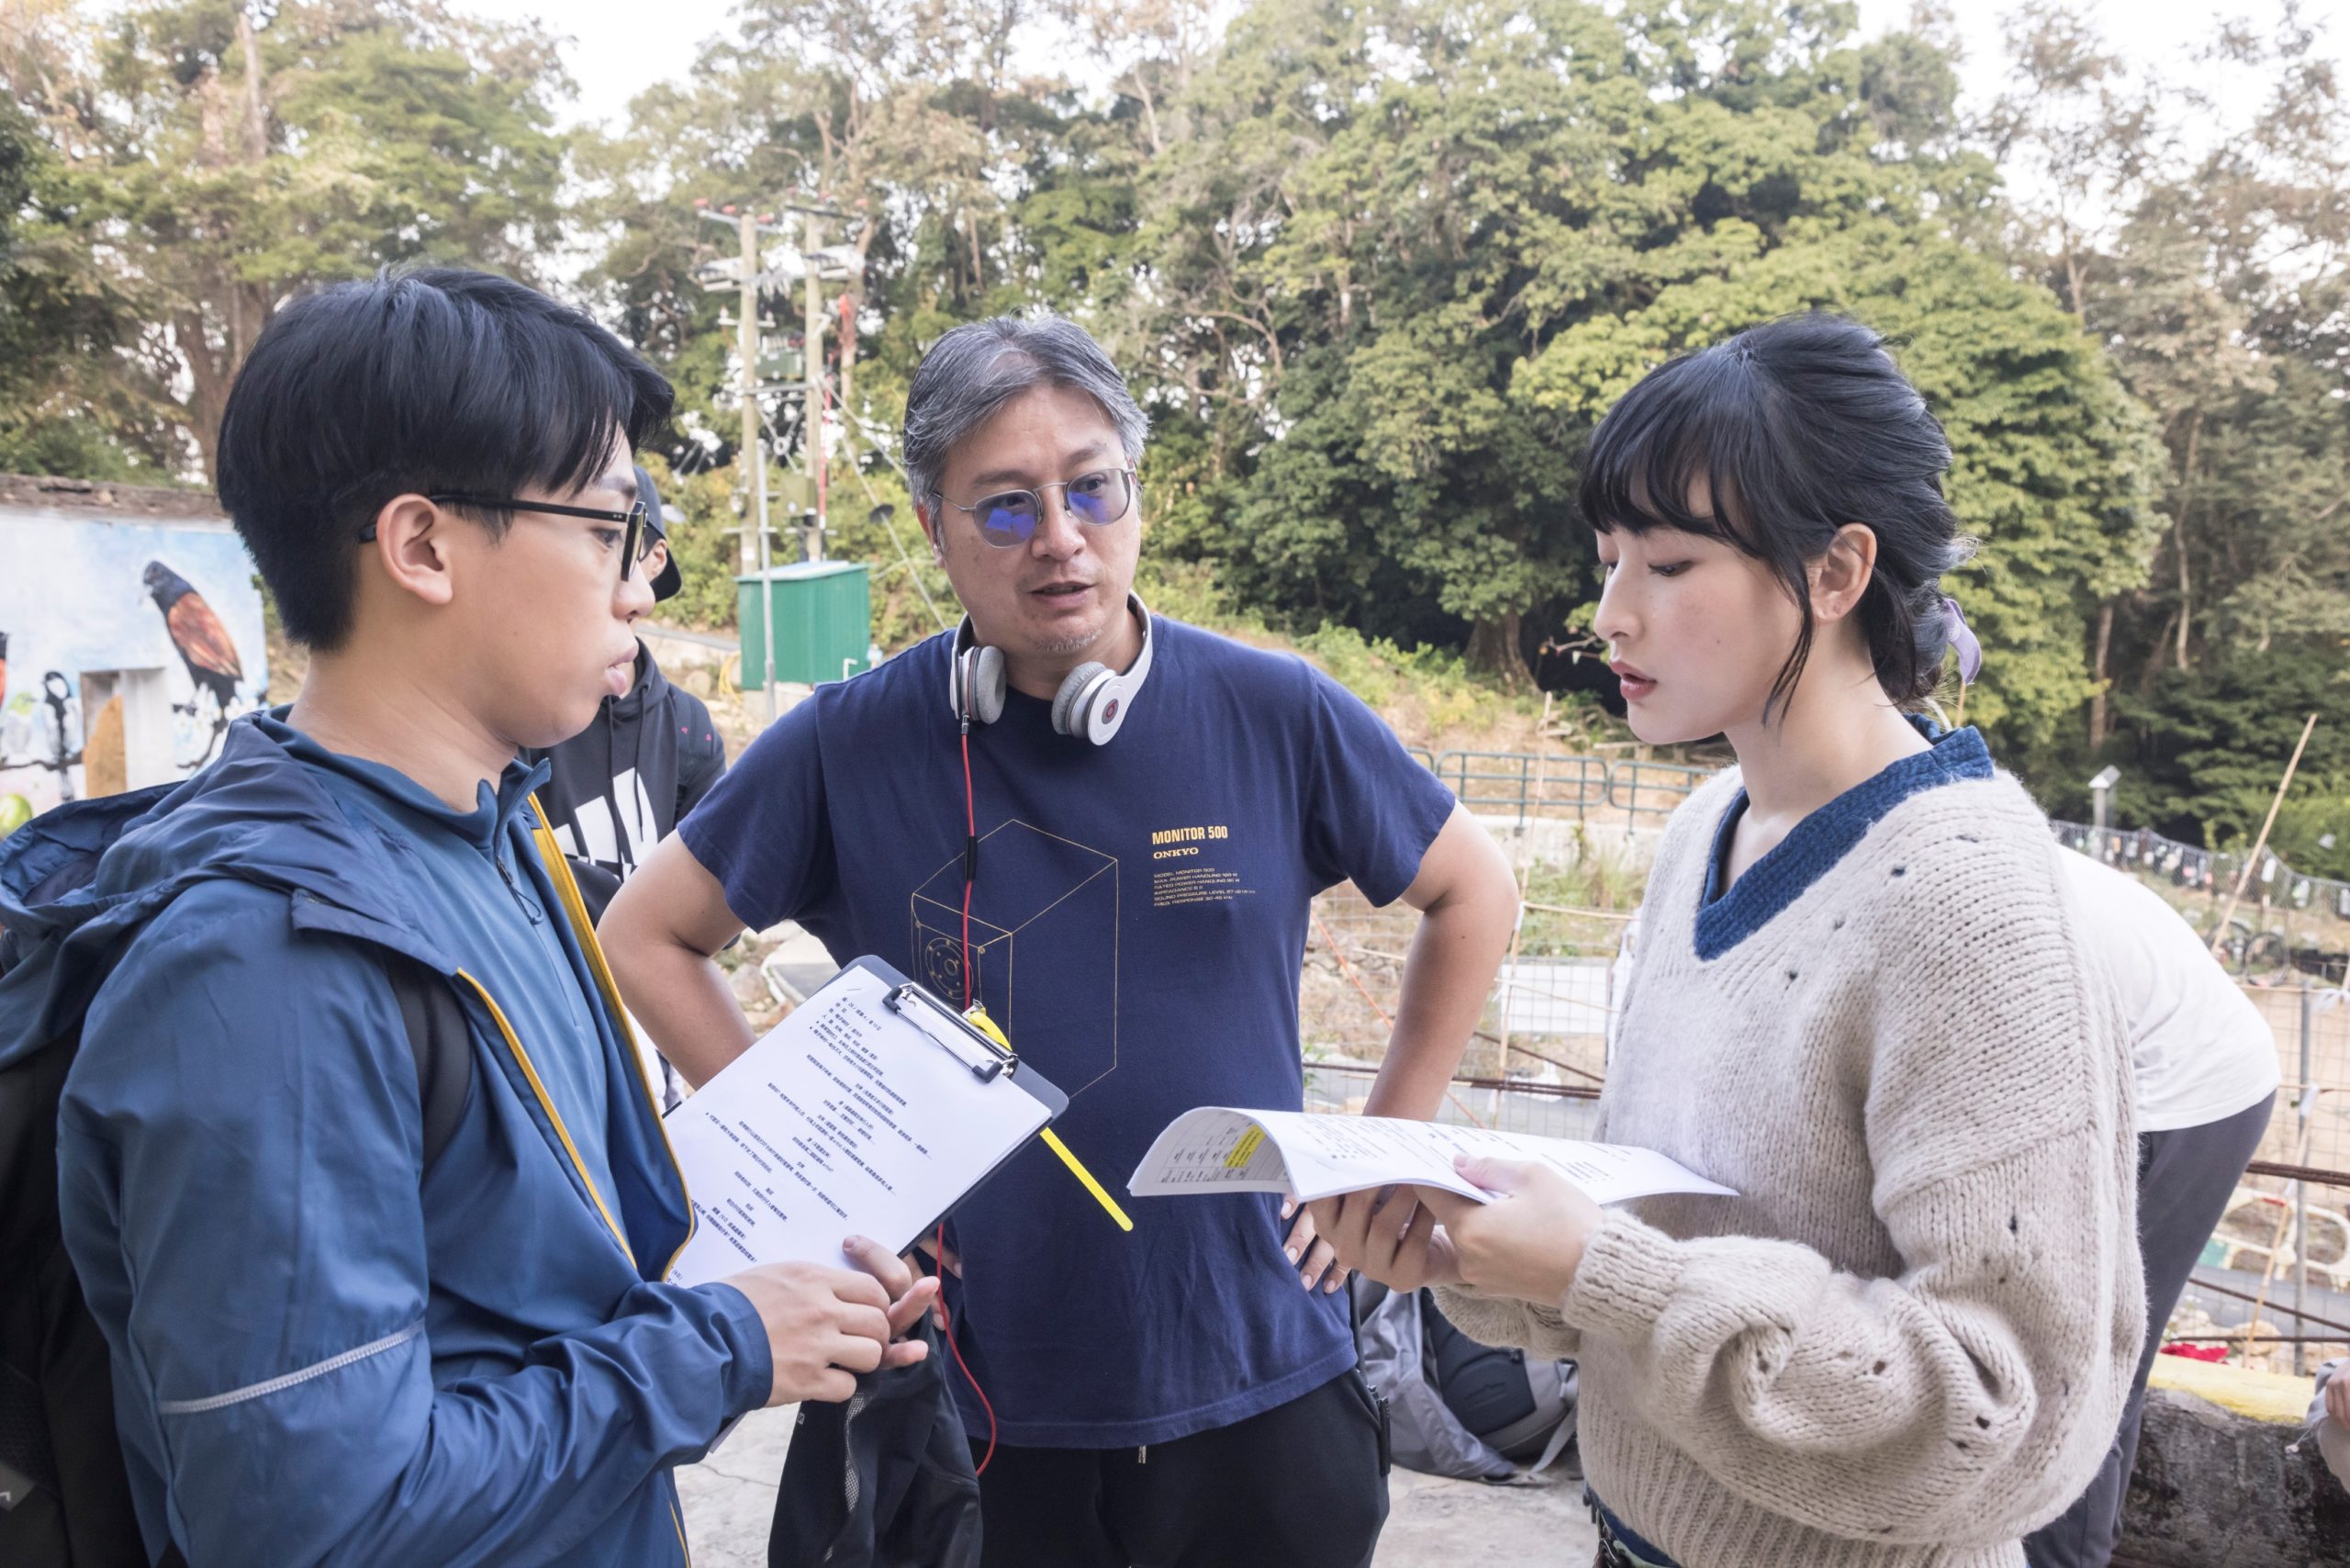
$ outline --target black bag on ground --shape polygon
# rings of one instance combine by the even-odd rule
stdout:
[[[1373,1282],[1355,1281],[1356,1334],[1363,1375],[1390,1406],[1393,1462],[1427,1473],[1496,1482],[1547,1469],[1571,1443],[1574,1435],[1575,1369],[1572,1361],[1530,1361],[1523,1351],[1485,1346],[1467,1337],[1444,1317],[1429,1292],[1394,1293]]]
[[[1491,1347],[1472,1339],[1448,1320],[1430,1298],[1422,1302],[1424,1326],[1432,1356],[1433,1376],[1446,1406],[1469,1429],[1506,1460],[1543,1469],[1572,1436],[1577,1379],[1574,1362],[1533,1360],[1521,1349]]]
[[[0,1256],[9,1262],[0,1272],[0,1563],[9,1568],[150,1568],[135,1516],[115,1420],[107,1346],[84,1301],[62,1238],[57,1173],[57,1124],[62,1090],[81,1044],[81,1019],[77,1014],[46,1044],[0,1072]],[[415,1057],[425,1115],[424,1153],[427,1167],[448,1143],[470,1089],[471,1047],[464,1014],[450,987],[422,969],[399,962],[388,969]],[[55,900],[90,885],[105,847],[178,785],[165,785],[81,804],[17,831],[50,834],[53,841],[32,902]],[[0,976],[25,958],[17,934],[0,933]],[[168,1548],[156,1568],[186,1568],[177,1548]]]
[[[856,1393],[845,1403],[802,1405],[786,1458],[768,1546],[770,1568],[978,1568],[981,1540],[979,1490],[962,1420],[944,1381],[945,1347],[929,1317],[922,1327],[930,1352],[921,1362],[859,1376]]]

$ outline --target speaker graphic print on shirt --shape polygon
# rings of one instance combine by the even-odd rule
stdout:
[[[1040,1068],[1073,1098],[1117,1066],[1120,872],[1118,857],[1014,819],[982,834],[970,918],[970,993],[1024,1051],[1035,1048]],[[939,995],[959,1004],[966,993],[962,941],[963,860],[958,852],[911,895],[912,973]]]

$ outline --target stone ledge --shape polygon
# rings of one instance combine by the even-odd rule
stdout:
[[[2313,1440],[2300,1444],[2311,1384],[2307,1380],[2160,1358],[2147,1396],[2143,1430],[2114,1562],[2138,1568],[2350,1568],[2350,1495],[2327,1469]]]

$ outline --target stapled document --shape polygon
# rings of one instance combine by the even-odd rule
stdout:
[[[1664,1193],[1735,1195],[1732,1189],[1707,1180],[1655,1150],[1405,1119],[1202,1107],[1180,1115],[1156,1139],[1127,1186],[1135,1197],[1244,1192],[1280,1193],[1304,1202],[1354,1191],[1404,1184],[1437,1188],[1484,1202],[1490,1195],[1460,1177],[1453,1167],[1457,1155],[1546,1161],[1601,1205]]]

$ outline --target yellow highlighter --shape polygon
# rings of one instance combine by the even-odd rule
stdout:
[[[1124,1231],[1133,1232],[1133,1221],[1105,1189],[1050,1127],[1041,1129],[1041,1137],[1045,1143]],[[1008,1051],[1013,1049],[1010,1039],[987,1014],[982,1005],[975,1004],[963,1014],[967,1021]]]

